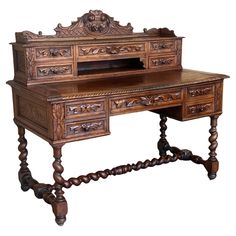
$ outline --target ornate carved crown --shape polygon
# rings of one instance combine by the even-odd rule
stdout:
[[[70,26],[64,27],[59,23],[55,29],[56,33],[55,35],[44,35],[40,31],[38,35],[29,31],[24,31],[16,34],[16,41],[19,42],[36,41],[40,39],[46,39],[67,38],[92,37],[94,38],[102,36],[117,35],[133,35],[133,28],[129,22],[126,26],[121,26],[118,21],[115,21],[112,16],[111,18],[108,14],[104,13],[100,10],[90,10],[89,12],[84,14],[82,17],[78,17],[76,21],[72,22]],[[149,35],[153,35],[163,37],[175,37],[174,32],[169,30],[166,28],[158,29],[154,28],[149,30],[144,29],[144,33]]]

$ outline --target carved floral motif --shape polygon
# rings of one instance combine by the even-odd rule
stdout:
[[[151,62],[154,66],[169,65],[173,63],[174,62],[174,58],[170,57],[172,58],[164,58],[152,59]]]
[[[181,99],[181,92],[177,92],[173,93],[156,95],[145,96],[132,98],[122,99],[117,100],[113,101],[114,104],[116,109],[123,108],[127,108],[137,106],[147,106],[154,105],[160,103],[168,102],[176,100]]]
[[[188,113],[190,114],[194,114],[208,111],[211,107],[211,104],[196,104],[198,105],[189,106],[188,109]]]
[[[102,104],[98,104],[100,103],[96,104],[84,104],[72,106],[69,106],[68,111],[67,109],[67,114],[70,115],[82,113],[84,113],[97,112],[102,106]]]
[[[37,69],[37,75],[40,77],[50,76],[57,75],[64,75],[71,74],[72,72],[72,68],[69,64],[68,66],[57,66],[45,67],[41,67]]]
[[[103,122],[92,122],[90,123],[86,123],[78,125],[72,126],[69,127],[69,134],[76,134],[80,133],[93,131],[103,127]]]
[[[79,55],[82,56],[91,55],[108,54],[114,54],[125,53],[140,52],[145,50],[144,44],[138,44],[136,45],[121,45],[115,46],[117,45],[111,46],[91,47],[81,47],[79,50]]]
[[[34,75],[34,71],[35,59],[34,61],[35,57],[35,52],[34,48],[27,48],[26,51],[26,70],[29,78],[32,78]]]
[[[60,57],[70,57],[71,55],[71,50],[68,46],[67,48],[41,48],[36,50],[36,57],[39,58],[48,58],[53,57],[51,58]]]
[[[152,42],[151,45],[151,50],[164,50],[168,49],[170,50],[174,49],[174,42],[170,41],[172,42],[166,42],[162,41],[164,42]]]
[[[205,88],[189,89],[188,92],[191,97],[200,96],[206,95],[211,93],[212,91],[212,87],[205,87]]]

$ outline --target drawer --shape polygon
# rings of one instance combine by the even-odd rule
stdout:
[[[187,118],[195,118],[203,116],[208,115],[214,112],[214,104],[213,100],[208,100],[210,101],[200,102],[195,104],[191,103],[189,104],[187,103],[184,108],[184,117]]]
[[[159,93],[145,94],[138,96],[117,98],[113,98],[111,101],[111,113],[113,114],[129,112],[136,111],[148,110],[152,110],[165,107],[169,107],[176,104],[180,104],[182,101],[182,91],[180,90],[175,90],[171,91],[167,91],[166,93]]]
[[[187,98],[190,99],[199,98],[197,99],[202,98],[213,97],[214,93],[214,85],[197,85],[199,86],[195,86],[187,88]]]
[[[160,40],[162,41],[158,41],[150,42],[150,52],[153,53],[167,53],[174,52],[176,49],[175,40]]]
[[[65,59],[72,58],[73,54],[73,50],[72,47],[68,46],[63,47],[59,47],[55,46],[56,47],[44,47],[36,48],[36,60],[38,61],[46,59]]]
[[[90,100],[86,101],[87,100],[83,101],[67,103],[65,105],[65,115],[66,119],[81,118],[92,115],[92,116],[101,115],[105,115],[105,100]]]
[[[149,68],[164,68],[174,66],[178,65],[177,64],[177,56],[175,55],[169,55],[165,56],[157,56],[149,57]]]
[[[97,119],[95,120],[89,120],[77,122],[67,123],[65,125],[65,137],[68,138],[78,138],[78,137],[82,139],[90,138],[104,135],[109,134],[108,122],[107,119]]]
[[[145,53],[145,43],[134,43],[130,44],[113,44],[99,45],[79,46],[78,51],[79,61],[81,57],[90,57],[88,58],[100,56],[121,55],[125,55],[141,53]]]
[[[38,78],[45,78],[61,76],[68,76],[72,75],[73,71],[72,64],[63,64],[65,65],[60,65],[44,66],[40,66],[36,67],[36,74]]]

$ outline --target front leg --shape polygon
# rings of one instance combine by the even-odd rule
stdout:
[[[62,157],[61,151],[62,145],[53,145],[53,149],[55,161],[53,162],[53,166],[54,170],[53,177],[55,181],[54,187],[55,189],[55,196],[56,196],[53,202],[52,203],[53,213],[54,211],[56,223],[59,225],[63,225],[66,220],[66,215],[68,210],[67,207],[67,202],[64,196],[64,191],[62,190],[63,186],[64,179],[63,178],[61,175],[63,173],[64,169],[61,163],[61,155]]]
[[[27,191],[31,188],[36,184],[38,184],[38,182],[32,178],[32,176],[30,170],[29,171],[27,160],[28,152],[26,146],[27,148],[27,141],[25,137],[25,128],[17,124],[18,130],[19,139],[18,137],[19,144],[18,149],[20,152],[19,159],[21,163],[20,164],[20,169],[18,173],[19,180],[21,184],[21,188],[23,191]]]
[[[218,169],[219,167],[219,163],[216,157],[216,149],[218,145],[217,140],[218,135],[217,128],[217,120],[219,116],[217,115],[215,115],[210,117],[211,119],[211,127],[209,131],[210,132],[209,143],[210,141],[209,151],[210,149],[209,156],[210,156],[208,160],[206,161],[204,165],[206,169],[208,172],[208,176],[211,180],[216,178]]]

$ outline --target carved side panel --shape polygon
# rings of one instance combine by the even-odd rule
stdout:
[[[215,111],[218,112],[222,111],[223,94],[223,82],[219,82],[221,83],[217,83],[215,86]]]
[[[25,61],[24,52],[22,51],[15,50],[15,70],[16,72],[20,72],[25,73]]]
[[[64,138],[64,122],[65,118],[64,104],[54,104],[52,108],[53,124],[53,132],[54,140],[59,140]]]
[[[17,96],[18,104],[18,116],[29,121],[34,123],[39,126],[47,129],[48,125],[47,122],[47,113],[46,106],[44,106],[37,104],[33,102],[28,99],[21,97]]]

